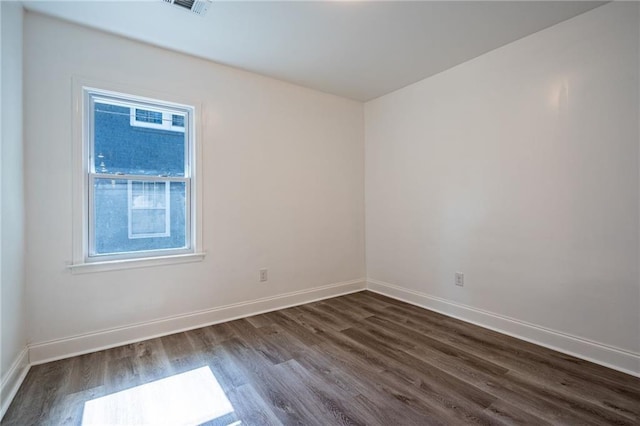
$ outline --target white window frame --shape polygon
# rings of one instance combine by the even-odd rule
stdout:
[[[98,272],[121,269],[202,261],[205,256],[202,246],[202,200],[201,148],[197,141],[196,135],[201,133],[201,121],[197,112],[202,110],[197,101],[174,95],[160,94],[105,82],[99,82],[73,77],[74,116],[73,137],[74,142],[73,157],[74,170],[73,177],[73,257],[68,266],[72,273]],[[92,234],[91,229],[93,199],[90,194],[93,183],[90,173],[95,167],[92,138],[93,116],[88,93],[104,97],[110,97],[136,103],[146,108],[161,105],[171,111],[181,110],[181,114],[185,114],[185,128],[179,127],[189,138],[185,153],[188,166],[186,172],[190,179],[189,192],[185,218],[188,222],[185,237],[188,241],[185,249],[164,249],[93,256],[90,251]],[[177,178],[136,175],[131,176],[107,174],[108,178],[122,180],[155,180],[172,181]],[[157,99],[171,99],[166,102]],[[100,173],[94,173],[94,178]]]

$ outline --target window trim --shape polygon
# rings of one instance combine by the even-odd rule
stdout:
[[[102,81],[89,80],[81,77],[72,77],[73,107],[73,150],[72,154],[73,168],[72,190],[73,212],[71,219],[73,236],[72,259],[66,265],[72,273],[99,272],[114,270],[202,261],[206,254],[203,250],[202,240],[202,189],[201,162],[201,145],[198,140],[198,135],[202,134],[201,105],[198,101],[179,95],[156,92]],[[89,129],[86,118],[91,118],[85,98],[87,90],[105,96],[110,94],[137,102],[166,105],[170,108],[190,108],[192,120],[185,120],[185,131],[189,132],[192,138],[189,150],[185,150],[185,155],[189,155],[189,171],[191,178],[189,190],[191,202],[187,204],[186,216],[189,221],[187,236],[189,240],[190,249],[166,249],[89,257],[89,240],[88,236],[90,203],[89,196],[89,157],[92,144],[86,143]],[[170,176],[162,180],[174,180]],[[117,180],[127,177],[118,175]],[[134,176],[135,181],[141,176]]]

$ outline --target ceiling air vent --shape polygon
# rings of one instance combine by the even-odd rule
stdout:
[[[190,11],[198,15],[205,15],[208,9],[212,2],[212,0],[163,0],[164,2],[173,4],[180,7]]]

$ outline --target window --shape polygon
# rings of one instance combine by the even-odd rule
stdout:
[[[180,132],[184,132],[184,115],[171,113],[166,111],[156,111],[139,108],[131,108],[130,115],[130,122],[131,126],[161,129]]]
[[[169,237],[171,224],[170,213],[170,194],[169,190],[170,186],[164,182],[150,182],[129,180],[128,183],[128,236],[131,238]]]
[[[92,262],[96,261],[153,257],[194,252],[194,207],[192,174],[194,157],[193,124],[194,107],[109,92],[84,88],[85,113],[84,132],[86,175],[87,228],[85,232],[85,261]]]

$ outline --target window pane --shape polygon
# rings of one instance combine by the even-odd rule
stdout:
[[[162,124],[162,113],[160,112],[151,111],[135,108],[135,117],[136,121],[158,124]]]
[[[152,236],[164,236],[167,231],[166,223],[169,218],[169,216],[164,209],[136,209],[130,211],[130,223],[129,238],[148,238]]]
[[[94,179],[94,217],[95,223],[94,254],[112,254],[164,249],[179,249],[187,247],[186,197],[186,186],[184,182],[167,182],[159,181],[151,182],[133,181],[122,179]]]
[[[174,114],[172,116],[172,126],[179,127],[184,127],[184,118],[186,118],[182,115],[178,115]]]
[[[94,163],[96,172],[115,174],[119,173],[160,176],[185,176],[185,133],[163,129],[135,126],[131,125],[131,111],[135,104],[130,107],[110,104],[102,101],[96,101],[94,112]],[[137,109],[136,118],[139,111],[150,113],[145,116],[147,120],[158,120],[152,114],[159,114],[162,124],[162,113]]]
[[[170,236],[170,196],[168,182],[142,181],[129,181],[128,205],[129,213],[129,238],[138,238],[161,237]]]
[[[131,181],[131,208],[138,209],[164,209],[167,205],[166,182],[144,181]]]

